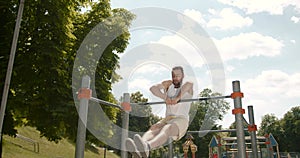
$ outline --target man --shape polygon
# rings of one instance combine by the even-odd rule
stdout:
[[[190,103],[186,102],[178,102],[182,99],[188,99],[192,97],[193,93],[193,83],[187,82],[183,84],[184,72],[182,66],[177,66],[172,69],[172,80],[163,81],[162,83],[153,86],[149,89],[154,95],[164,100],[166,104],[166,117],[162,120],[151,126],[149,130],[142,137],[138,134],[134,135],[134,140],[127,138],[126,143],[127,150],[135,157],[140,157],[147,158],[149,155],[149,150],[159,147],[165,143],[166,143],[170,136],[174,140],[178,140],[185,135],[189,122],[189,117]]]

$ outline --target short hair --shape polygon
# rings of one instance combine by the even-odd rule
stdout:
[[[182,66],[176,66],[172,68],[172,72],[174,70],[181,70],[182,74],[184,74],[184,71]]]

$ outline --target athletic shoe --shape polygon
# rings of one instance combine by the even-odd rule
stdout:
[[[133,140],[129,138],[127,138],[125,143],[126,147],[126,150],[131,153],[131,155],[135,158],[141,158],[141,156],[139,152],[138,153],[137,148]]]
[[[149,148],[148,144],[144,141],[142,139],[140,135],[136,134],[134,136],[134,141],[137,147],[137,149],[140,153],[143,158],[148,158],[149,154]]]

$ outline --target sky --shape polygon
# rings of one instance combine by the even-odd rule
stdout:
[[[300,54],[300,0],[294,0],[208,0],[204,1],[196,0],[181,1],[177,0],[111,0],[111,8],[124,8],[138,15],[137,22],[134,21],[130,31],[131,37],[128,47],[120,57],[120,68],[117,72],[124,78],[114,85],[112,91],[117,98],[121,96],[123,92],[133,92],[140,91],[150,101],[161,101],[149,92],[150,86],[171,78],[170,73],[171,66],[182,65],[185,69],[185,80],[194,81],[194,98],[205,88],[209,88],[227,95],[232,93],[232,81],[239,80],[244,97],[242,100],[243,108],[247,110],[244,116],[248,121],[247,106],[253,105],[255,122],[259,126],[263,115],[274,114],[280,119],[293,107],[300,106]],[[233,106],[232,100],[228,100],[231,106],[223,120],[217,123],[227,129],[234,121],[234,117],[231,113]],[[164,116],[164,105],[159,105],[152,106],[154,113],[160,116]],[[154,15],[156,19],[144,24],[146,18]],[[174,17],[179,19],[174,21]]]

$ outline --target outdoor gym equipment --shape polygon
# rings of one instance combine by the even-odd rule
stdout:
[[[160,104],[164,104],[166,102],[154,102],[134,103],[130,103],[130,97],[129,93],[123,93],[123,102],[119,105],[115,104],[96,98],[92,97],[92,91],[90,88],[90,77],[85,75],[82,79],[81,89],[78,92],[78,99],[80,100],[80,104],[78,112],[79,116],[77,133],[75,157],[78,158],[84,158],[84,153],[86,134],[86,129],[88,110],[89,101],[97,102],[101,104],[118,108],[122,110],[123,114],[122,121],[122,125],[123,131],[121,134],[121,158],[127,158],[127,153],[125,149],[125,141],[128,136],[129,114],[131,110],[131,104],[146,105]],[[223,96],[211,97],[207,97],[192,99],[184,99],[179,102],[187,102],[218,99],[232,98],[234,103],[234,108],[232,112],[235,116],[237,137],[238,157],[242,158],[246,158],[246,151],[244,130],[243,123],[243,115],[245,111],[242,107],[242,103],[241,98],[243,98],[243,94],[240,90],[240,81],[233,81],[232,84],[233,92],[231,95]],[[172,158],[172,153],[173,152],[169,151],[169,157]]]

